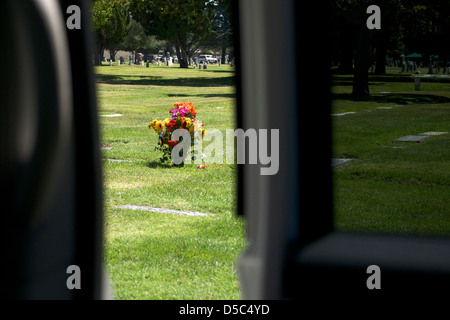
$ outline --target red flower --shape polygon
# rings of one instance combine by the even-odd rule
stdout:
[[[173,147],[177,145],[179,143],[176,141],[170,140],[166,143],[170,146]]]
[[[176,121],[172,119],[173,120],[171,120],[168,122],[167,127],[174,128],[178,125],[177,124]]]

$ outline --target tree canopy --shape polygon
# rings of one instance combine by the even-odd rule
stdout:
[[[339,64],[338,73],[354,73],[353,95],[363,98],[369,96],[368,79],[368,69],[376,63],[375,73],[382,74],[386,72],[386,57],[389,53],[391,58],[400,59],[400,55],[417,52],[422,55],[424,64],[430,62],[430,56],[438,54],[445,64],[450,56],[450,44],[446,38],[450,30],[450,2],[437,0],[333,0],[332,5],[332,30],[334,38],[332,55],[333,62]],[[382,26],[381,30],[366,30],[365,23],[368,16],[365,11],[368,6],[374,4],[381,8],[381,16]]]
[[[140,22],[148,35],[153,35],[162,40],[167,40],[174,44],[177,56],[180,63],[180,67],[187,68],[189,63],[189,59],[193,54],[197,44],[201,41],[207,39],[211,31],[211,22],[214,18],[215,8],[217,4],[215,1],[183,0],[132,0],[130,3],[130,10],[133,17],[136,21]]]
[[[92,5],[91,11],[93,26],[97,41],[96,46],[97,64],[99,64],[104,49],[109,50],[113,59],[117,50],[140,51],[147,52],[153,50],[160,50],[164,45],[167,52],[174,49],[181,67],[187,69],[191,56],[201,48],[207,50],[222,51],[222,62],[225,57],[226,50],[232,46],[231,5],[230,0],[211,0],[207,1],[195,0],[95,0]]]
[[[157,51],[161,48],[164,48],[166,45],[166,41],[158,40],[154,36],[150,36],[146,34],[144,29],[141,24],[133,19],[131,19],[129,26],[130,31],[122,43],[119,45],[121,49],[134,52],[135,53],[139,51],[145,54],[149,53],[152,51]]]
[[[91,9],[91,14],[93,27],[96,37],[97,52],[96,56],[97,64],[100,64],[101,54],[105,47],[117,45],[125,39],[129,31],[128,25],[129,19],[128,2],[124,0],[98,0],[93,2]]]
[[[216,50],[221,51],[222,57],[222,63],[225,63],[225,57],[227,48],[232,47],[233,39],[233,33],[229,1],[220,1],[215,8],[215,12],[214,17],[211,22],[211,33],[209,37],[205,40],[200,43],[201,46],[207,47]]]

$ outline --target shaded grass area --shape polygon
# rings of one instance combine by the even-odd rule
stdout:
[[[235,86],[235,76],[233,71],[229,66],[217,67],[210,67],[206,70],[198,69],[181,69],[177,67],[168,67],[164,66],[158,67],[154,65],[148,68],[137,66],[133,66],[121,65],[123,66],[105,67],[98,68],[96,73],[97,83],[115,85],[161,86],[193,87]]]
[[[208,87],[226,85],[233,85],[234,81],[234,76],[226,77],[219,78],[214,81],[207,77],[189,78],[179,78],[171,79],[165,78],[161,76],[138,76],[138,77],[131,75],[110,75],[104,74],[97,76],[97,82],[106,84],[127,85],[138,85],[169,86],[185,86]]]
[[[343,117],[333,117],[333,156],[339,158],[354,158],[352,162],[334,168],[335,227],[339,229],[365,232],[370,231],[407,234],[450,235],[450,134],[432,137],[420,143],[394,142],[393,140],[406,135],[416,135],[430,131],[450,132],[450,85],[446,83],[423,83],[421,91],[414,91],[413,83],[409,81],[402,82],[396,77],[387,76],[371,78],[371,97],[365,101],[359,101],[351,98],[351,87],[338,82],[332,87],[333,99],[332,109],[334,113],[345,112],[357,112]]]
[[[449,103],[450,99],[444,96],[440,96],[428,94],[419,94],[397,93],[380,93],[376,95],[372,95],[369,99],[363,101],[374,103],[387,103],[404,105],[411,104],[430,104]],[[355,99],[351,94],[347,93],[342,93],[340,94],[334,94],[333,97],[334,100],[347,100],[357,102],[362,100]]]

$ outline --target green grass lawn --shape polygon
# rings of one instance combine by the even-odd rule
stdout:
[[[236,167],[232,165],[208,165],[206,169],[199,169],[193,164],[177,168],[159,163],[160,153],[154,150],[157,142],[157,134],[147,126],[153,118],[163,119],[169,116],[168,111],[175,102],[192,102],[197,108],[197,118],[205,123],[206,128],[223,130],[236,127],[234,70],[228,66],[210,67],[206,70],[188,69],[152,65],[148,68],[124,65],[96,67],[99,115],[122,114],[121,118],[100,117],[101,144],[112,149],[102,151],[105,195],[105,262],[116,299],[240,299],[240,293],[236,262],[246,245],[244,222],[235,215],[236,203]],[[351,162],[334,167],[334,188],[335,228],[341,230],[414,234],[450,235],[450,134],[432,137],[420,143],[399,143],[392,140],[407,135],[415,135],[430,131],[450,131],[450,83],[423,82],[421,91],[414,91],[414,84],[408,75],[401,75],[397,72],[383,76],[370,76],[371,98],[367,101],[358,101],[351,97],[351,76],[334,75],[332,113],[355,112],[341,117],[333,117],[333,158],[354,158]],[[207,217],[183,216],[154,212],[117,209],[123,205],[136,205],[208,213]],[[105,159],[127,160],[127,162],[113,162]]]
[[[105,261],[116,299],[240,299],[240,294],[236,263],[246,244],[243,221],[235,215],[236,199],[236,167],[232,165],[218,166],[208,165],[206,169],[199,169],[193,164],[178,168],[160,164],[160,152],[153,150],[157,142],[157,133],[147,127],[153,118],[163,119],[169,117],[169,110],[175,102],[191,101],[197,107],[197,118],[205,123],[206,128],[223,129],[235,127],[235,103],[234,70],[228,66],[212,67],[206,70],[184,69],[153,65],[149,68],[125,65],[96,67],[99,115],[123,114],[116,118],[100,117],[101,145],[112,148],[102,152],[103,159],[122,159],[129,162],[103,161],[105,193]],[[163,213],[117,209],[122,205],[136,205],[208,213],[208,217],[181,216]]]
[[[370,81],[371,98],[367,101],[359,101],[351,98],[351,76],[334,76],[332,113],[357,112],[340,117],[333,117],[333,156],[339,158],[354,158],[352,162],[334,168],[334,187],[335,225],[337,229],[357,231],[383,232],[403,234],[450,235],[450,134],[435,136],[418,143],[392,142],[397,138],[408,135],[416,135],[431,131],[450,132],[450,83],[422,82],[421,91],[414,91],[414,84],[409,75],[401,76],[397,73],[384,76],[371,76]]]

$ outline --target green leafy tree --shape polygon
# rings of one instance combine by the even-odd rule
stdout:
[[[366,9],[373,2],[368,0],[342,0],[337,2],[339,8],[343,11],[342,15],[348,24],[350,24],[355,33],[353,33],[353,39],[357,41],[352,45],[355,51],[354,56],[354,68],[353,89],[352,94],[354,97],[363,99],[368,97],[370,95],[368,81],[368,70],[371,64],[371,43],[373,32],[367,28],[366,23],[367,18]]]
[[[352,95],[357,98],[364,99],[369,97],[368,71],[375,59],[377,68],[374,72],[381,73],[385,73],[386,55],[388,47],[398,38],[395,27],[394,28],[400,6],[399,0],[336,0],[332,3],[333,15],[332,22],[334,27],[332,32],[340,40],[333,42],[339,47],[334,53],[339,55],[339,67],[338,72],[346,74],[354,73]],[[372,4],[378,5],[381,9],[381,22],[382,26],[381,30],[369,30],[366,25],[367,18],[369,17],[366,10]]]
[[[373,33],[373,46],[375,49],[375,59],[376,63],[375,74],[386,74],[386,59],[388,50],[396,50],[401,38],[401,31],[400,20],[402,8],[401,0],[375,0],[372,2],[381,8],[382,28]]]
[[[218,5],[215,8],[215,14],[213,19],[211,22],[211,32],[210,37],[205,40],[201,42],[200,46],[207,48],[213,49],[215,51],[220,51],[222,63],[225,63],[225,59],[226,53],[228,48],[232,47],[233,43],[233,33],[230,10],[229,7],[229,1],[220,1]]]
[[[144,29],[140,23],[133,19],[131,19],[129,26],[130,31],[123,42],[118,47],[124,50],[131,51],[135,54],[139,52],[146,54],[153,52],[157,52],[159,49],[163,49],[166,45],[166,41],[161,40],[157,40],[155,36],[150,36],[146,34]]]
[[[122,0],[98,0],[93,2],[91,9],[91,13],[93,28],[96,38],[96,55],[95,59],[96,65],[100,65],[102,54],[105,48],[109,47],[113,48],[124,40],[127,35],[129,30],[127,26],[129,21],[128,1]]]
[[[429,58],[437,54],[440,60],[446,61],[450,56],[450,45],[448,39],[448,35],[450,31],[450,3],[446,1],[430,0],[426,1],[420,0],[402,0],[403,5],[402,20],[402,40],[410,51],[417,52],[422,54],[424,64],[429,64],[429,72],[433,73],[432,65],[434,61]]]
[[[156,36],[159,40],[168,40],[174,45],[181,68],[187,68],[191,57],[200,41],[204,40],[210,35],[211,29],[211,21],[214,16],[214,8],[217,4],[213,1],[189,0],[132,0],[130,3],[130,8],[133,18],[140,22],[148,34]]]

